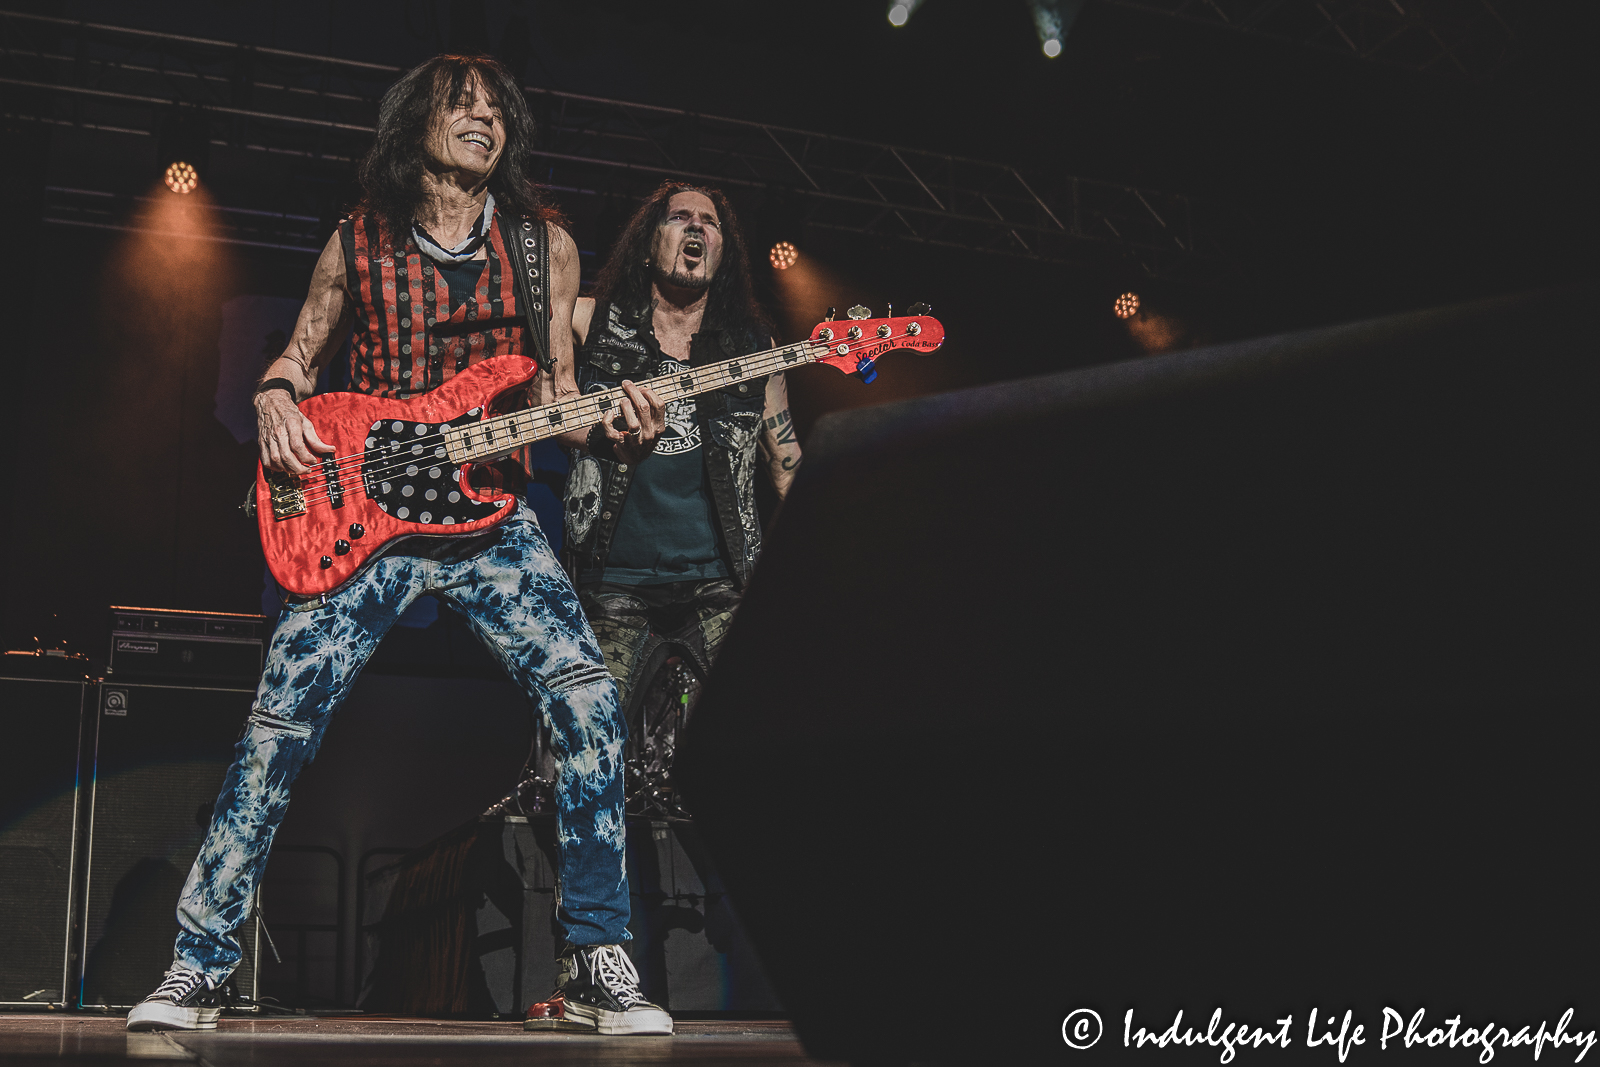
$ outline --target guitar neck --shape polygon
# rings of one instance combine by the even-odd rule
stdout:
[[[444,437],[448,456],[453,463],[485,462],[508,454],[524,446],[577,429],[586,428],[605,418],[614,417],[625,394],[618,387],[488,419],[446,431]],[[828,351],[809,340],[696,368],[689,368],[636,384],[652,389],[663,402],[701,394],[812,362]]]

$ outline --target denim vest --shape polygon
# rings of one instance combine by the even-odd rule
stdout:
[[[765,378],[755,378],[695,397],[696,422],[700,425],[705,469],[718,520],[718,538],[723,557],[740,589],[748,581],[762,542],[754,490],[757,443],[764,415]],[[633,474],[630,465],[599,459],[574,449],[564,493],[566,562],[575,582],[582,573],[604,568]],[[649,310],[631,314],[613,305],[595,307],[586,341],[578,353],[577,370],[579,389],[586,394],[615,387],[625,378],[636,382],[663,358],[653,334]],[[769,348],[770,340],[761,329],[700,331],[691,338],[690,366],[698,367]]]

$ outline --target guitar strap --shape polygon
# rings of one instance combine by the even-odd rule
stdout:
[[[549,286],[549,252],[548,227],[539,220],[524,217],[514,223],[504,211],[496,214],[516,283],[518,305],[524,316],[534,357],[543,373],[550,373],[554,365],[550,352],[549,317],[546,304]]]

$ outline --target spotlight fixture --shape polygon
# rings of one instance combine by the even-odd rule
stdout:
[[[1138,294],[1130,291],[1119,295],[1114,302],[1113,309],[1115,315],[1120,319],[1128,319],[1132,317],[1140,310],[1140,299]]]
[[[1036,29],[1043,53],[1052,59],[1061,55],[1065,38],[1076,20],[1085,0],[1030,0]]]
[[[792,243],[785,241],[780,241],[773,246],[769,253],[769,261],[776,270],[785,270],[794,265],[798,257],[797,249]]]
[[[162,117],[158,137],[156,160],[167,162],[163,181],[174,193],[187,194],[197,189],[199,172],[207,170],[210,159],[210,145],[207,113],[202,109],[186,105],[173,105]]]
[[[189,194],[198,186],[198,174],[195,168],[187,162],[177,161],[169,165],[166,169],[164,177],[165,183],[170,190],[179,194]]]
[[[921,5],[924,0],[891,0],[887,13],[887,17],[890,24],[896,27],[902,27],[906,25],[910,18]]]

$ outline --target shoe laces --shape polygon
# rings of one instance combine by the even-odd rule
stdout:
[[[209,983],[202,972],[175,965],[166,972],[162,983],[148,999],[168,999],[179,1003],[194,992],[199,986],[204,985],[209,987]]]
[[[606,945],[590,950],[588,962],[596,983],[612,995],[625,1010],[640,1004],[648,1003],[638,988],[638,974],[631,960],[618,945]]]

